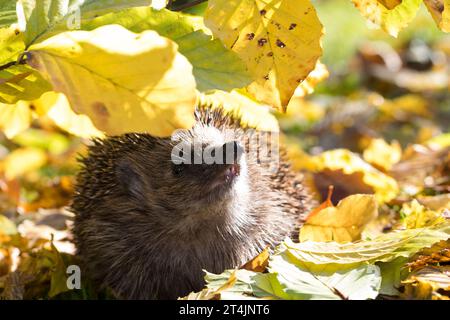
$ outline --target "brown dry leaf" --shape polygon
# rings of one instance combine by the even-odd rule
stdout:
[[[450,193],[446,193],[446,194],[437,195],[433,196],[421,196],[417,197],[417,200],[423,205],[433,210],[439,211],[440,210],[446,209],[450,210]]]
[[[312,216],[308,217],[306,222],[300,230],[300,242],[310,241],[323,242],[328,242],[333,241],[342,243],[355,241],[361,239],[361,233],[366,225],[376,217],[378,213],[378,205],[373,195],[357,194],[348,197],[339,202],[336,207],[327,207],[316,213]]]
[[[331,200],[334,188],[331,184],[328,189],[328,194],[326,200],[323,202],[317,207],[311,211],[307,217],[307,219],[309,219],[318,213],[322,210],[329,207],[333,207],[333,204]]]
[[[450,240],[442,240],[429,248],[425,248],[420,251],[413,256],[410,261],[407,265],[410,269],[412,271],[416,270],[425,266],[443,264],[448,264],[450,261]]]
[[[437,267],[433,266],[428,266],[417,270],[409,275],[407,279],[403,282],[405,289],[402,296],[409,299],[422,299],[445,300],[450,300],[450,266],[441,266]]]
[[[426,187],[441,192],[447,190],[449,181],[448,179],[450,166],[450,148],[438,149],[436,150],[426,146],[414,144],[407,147],[403,153],[402,160],[393,166],[392,170],[388,173],[394,177],[403,190],[408,190],[408,194],[416,194]]]
[[[265,272],[269,262],[269,255],[270,257],[269,251],[269,247],[266,247],[262,252],[252,259],[243,265],[240,269],[245,269],[251,271],[260,272]]]
[[[398,186],[396,181],[391,177],[378,170],[369,164],[362,160],[360,156],[346,149],[336,149],[327,151],[315,156],[307,156],[301,154],[302,160],[297,162],[294,158],[295,167],[299,169],[305,169],[314,172],[317,187],[323,195],[331,184],[334,186],[333,200],[342,198],[350,194],[359,193],[374,193],[377,200],[381,203],[391,201],[398,193]]]
[[[18,272],[11,272],[3,278],[3,285],[0,285],[0,287],[3,287],[3,290],[0,295],[0,300],[4,299],[5,300],[23,300],[25,290],[25,286],[22,275]]]

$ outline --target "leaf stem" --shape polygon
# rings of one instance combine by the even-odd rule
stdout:
[[[4,70],[14,65],[16,65],[17,61],[12,61],[10,62],[9,62],[5,64],[0,66],[0,71]]]
[[[26,64],[26,59],[25,59],[27,56],[25,51],[24,53],[20,54],[17,60],[18,61],[11,61],[5,64],[0,66],[0,71],[7,69],[12,66],[17,65]]]

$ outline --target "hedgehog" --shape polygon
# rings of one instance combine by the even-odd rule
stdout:
[[[93,140],[86,155],[80,158],[81,168],[78,174],[74,198],[70,207],[75,215],[73,229],[74,239],[83,272],[100,288],[109,288],[118,299],[175,299],[204,288],[204,270],[215,273],[241,266],[267,247],[272,248],[289,236],[295,238],[311,205],[310,197],[302,182],[302,175],[291,169],[283,149],[278,147],[277,134],[255,130],[244,125],[239,117],[232,117],[220,108],[198,106],[195,111],[195,125],[189,130],[177,130],[168,138],[155,137],[144,133],[130,133]]]

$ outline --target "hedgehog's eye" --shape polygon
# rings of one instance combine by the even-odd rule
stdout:
[[[178,176],[182,173],[184,169],[184,165],[182,164],[175,164],[172,166],[172,170],[174,175]]]

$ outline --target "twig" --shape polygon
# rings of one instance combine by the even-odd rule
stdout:
[[[16,61],[12,61],[10,62],[9,62],[1,66],[0,67],[0,71],[4,70],[16,64],[18,62]]]
[[[15,65],[23,64],[27,63],[26,62],[25,56],[26,57],[28,56],[24,53],[20,54],[17,61],[11,61],[5,64],[0,66],[0,71],[7,69]]]

